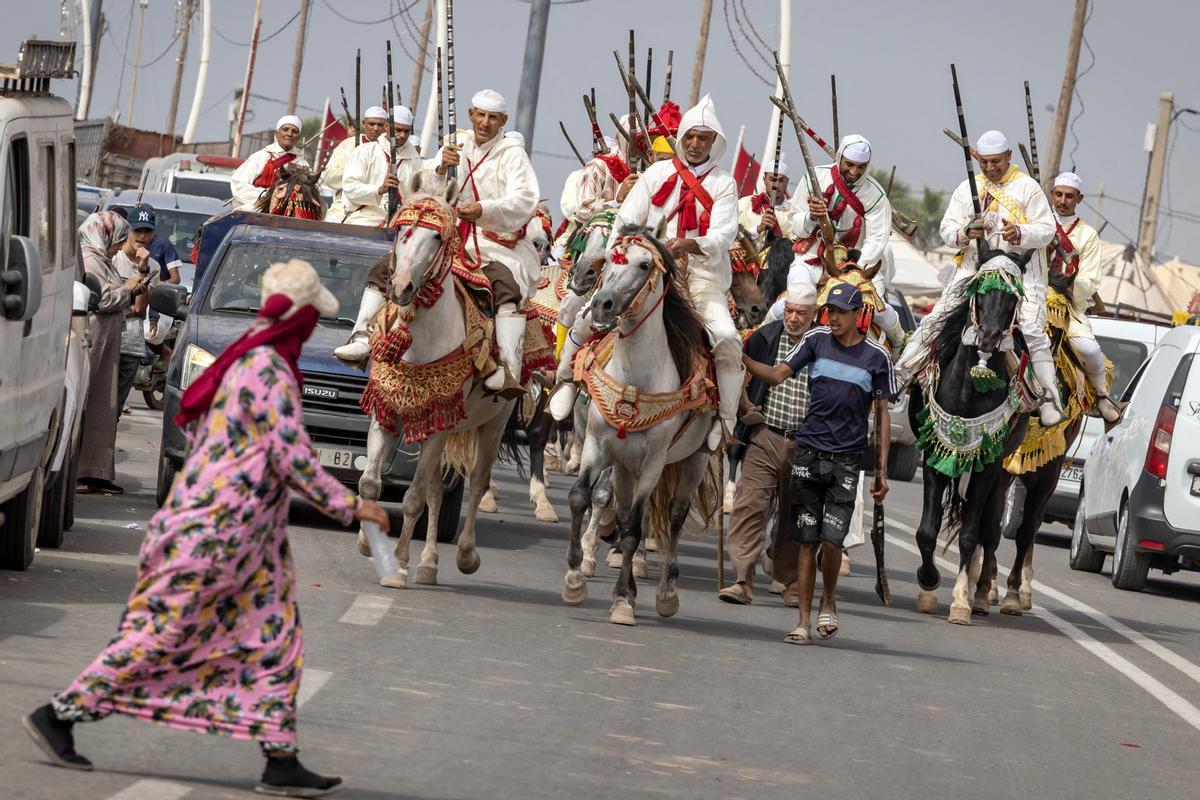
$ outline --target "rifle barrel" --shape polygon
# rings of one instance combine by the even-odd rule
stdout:
[[[969,145],[970,141],[967,130],[956,66],[952,62],[951,67],[953,88],[966,169],[968,174],[968,181],[973,203],[973,211],[976,218],[981,217],[982,213],[973,163]],[[979,237],[976,241],[978,257],[983,257],[983,239]]]

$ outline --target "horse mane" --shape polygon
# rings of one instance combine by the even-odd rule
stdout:
[[[961,304],[941,319],[931,331],[930,336],[934,355],[940,366],[945,366],[956,354],[961,345],[962,334],[969,321],[971,310],[971,304],[965,300]]]
[[[686,280],[677,262],[665,245],[656,238],[652,229],[643,226],[627,225],[618,232],[619,236],[640,235],[655,248],[662,260],[666,271],[666,295],[663,301],[663,320],[668,332],[667,339],[669,352],[682,380],[686,380],[694,369],[696,356],[707,348],[707,336],[705,324],[693,306],[686,290]]]

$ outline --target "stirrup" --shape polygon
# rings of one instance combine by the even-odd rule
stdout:
[[[484,380],[483,385],[485,393],[506,400],[518,398],[525,394],[526,390],[511,374],[505,366],[501,365],[497,371]],[[503,384],[497,389],[490,386],[486,382],[498,373],[503,375]]]

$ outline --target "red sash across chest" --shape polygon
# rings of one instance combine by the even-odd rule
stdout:
[[[665,181],[651,198],[651,204],[660,208],[664,206],[670,198],[678,182],[682,180],[683,184],[677,209],[671,212],[677,214],[676,237],[685,238],[687,231],[696,231],[699,236],[707,235],[714,201],[702,184],[704,180],[711,173],[712,167],[701,176],[696,176],[677,157],[673,161],[676,172]],[[697,213],[697,202],[703,209],[702,213]]]

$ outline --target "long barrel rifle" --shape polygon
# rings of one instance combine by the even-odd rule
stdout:
[[[672,149],[675,150],[676,138],[671,134],[654,107],[647,94],[638,82],[636,77],[626,72],[617,51],[612,51],[623,82],[628,90],[636,94],[646,108],[654,124],[666,133],[666,137]]]
[[[952,81],[957,115],[959,122],[959,134],[962,146],[975,219],[979,220],[982,216],[981,204],[978,194],[978,190],[967,129],[962,103],[960,86],[958,79],[956,65],[952,63],[951,67]],[[977,258],[981,260],[984,252],[984,241],[981,237],[976,239]]]
[[[587,94],[583,94],[583,99],[584,107],[590,123],[593,140],[593,153],[603,153],[607,151],[607,147],[597,118],[594,100]]]
[[[586,164],[586,163],[579,151],[574,144],[568,132],[564,123],[560,120],[558,124],[563,135],[567,143],[582,167]]]
[[[837,155],[836,149],[833,147],[805,122],[793,108],[789,109],[784,101],[780,98],[772,97],[770,101],[787,114],[791,116],[794,124],[798,124],[812,140],[816,142],[829,157],[836,159]],[[893,208],[892,221],[893,229],[905,236],[910,238],[918,231],[919,224],[913,219]]]
[[[453,7],[453,0],[446,0],[447,17],[446,82],[448,124],[451,136],[457,144],[457,123],[456,100],[454,42]],[[456,179],[457,169],[454,165],[447,168],[447,180],[452,181]]]
[[[387,102],[389,129],[389,156],[388,173],[394,175],[397,155],[395,120],[395,103],[392,67],[392,54],[390,38],[387,42],[386,55],[387,87]],[[394,186],[388,189],[388,215],[389,221],[399,208],[399,196],[397,188]]]
[[[664,102],[670,100],[672,84],[673,64],[673,50],[669,50],[668,52],[664,83]]]

